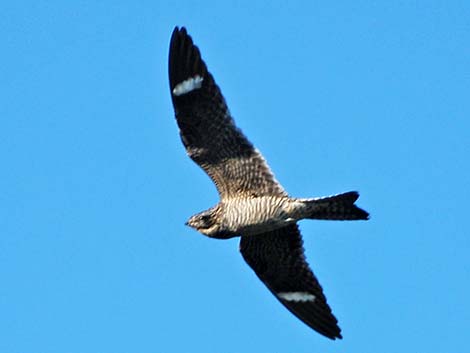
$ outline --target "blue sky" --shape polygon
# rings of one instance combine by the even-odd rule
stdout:
[[[470,193],[470,3],[466,1],[324,1],[320,2],[120,1],[11,1],[2,5],[0,29],[2,48],[0,72],[0,157],[3,166],[0,183],[0,352],[68,353],[99,352],[469,352],[468,331],[470,324],[470,247],[468,218]],[[217,203],[217,192],[208,178],[185,154],[173,116],[167,77],[167,60],[170,35],[175,25],[186,25],[223,92],[238,125],[265,156],[279,180],[293,196],[320,196],[352,190],[360,191],[359,205],[372,213],[370,222],[301,221],[307,256],[342,327],[344,340],[332,342],[311,330],[282,307],[257,278],[238,253],[238,239],[220,241],[206,238],[183,225],[188,217]]]

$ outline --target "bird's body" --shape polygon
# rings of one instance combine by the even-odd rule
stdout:
[[[350,220],[368,219],[368,213],[354,205],[359,196],[356,191],[326,197],[302,199],[290,197],[276,179],[261,154],[235,125],[220,91],[202,59],[199,51],[184,28],[175,28],[170,42],[169,68],[170,86],[173,104],[181,138],[189,156],[210,176],[219,191],[220,201],[214,207],[190,217],[187,224],[208,237],[223,239],[241,236],[240,250],[245,260],[281,303],[310,327],[332,339],[341,338],[340,330],[317,280],[305,259],[301,236],[296,223],[302,219]]]
[[[224,199],[214,207],[202,213],[211,217],[211,224],[217,224],[217,231],[213,228],[208,231],[203,227],[199,227],[197,222],[200,213],[189,219],[188,225],[193,226],[209,237],[226,239],[237,236],[251,236],[278,229],[303,219],[332,219],[345,220],[349,217],[356,220],[361,210],[352,209],[353,213],[348,213],[351,209],[351,205],[358,195],[353,192],[324,198],[302,199],[294,198],[287,196],[273,196],[233,197]],[[346,210],[334,209],[345,204]],[[342,199],[349,198],[349,204]],[[342,201],[332,201],[338,198]]]
[[[295,201],[287,197],[260,196],[260,197],[229,198],[218,204],[218,206],[222,211],[217,221],[221,226],[222,231],[233,236],[250,236],[260,234],[269,230],[273,230],[294,222],[296,221],[290,215],[294,213]],[[217,234],[207,234],[208,236],[217,237]]]

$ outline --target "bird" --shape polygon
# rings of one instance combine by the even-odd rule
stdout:
[[[359,196],[358,192],[352,191],[325,197],[305,198],[290,197],[277,180],[262,155],[236,125],[223,96],[192,38],[184,27],[176,26],[170,40],[168,65],[170,93],[181,140],[189,157],[205,171],[216,186],[220,200],[215,206],[190,217],[186,224],[206,236],[217,239],[240,237],[239,249],[245,261],[276,298],[292,313],[312,329],[332,340],[342,338],[341,331],[324,294],[321,286],[306,260],[301,234],[297,222],[303,219],[344,220],[369,220],[369,213],[354,204]]]

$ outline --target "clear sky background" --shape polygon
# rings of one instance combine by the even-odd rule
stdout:
[[[470,242],[469,238],[470,162],[470,5],[469,1],[246,1],[170,1],[13,1],[2,3],[0,15],[0,161],[0,353],[256,352],[470,352]],[[220,241],[207,238],[184,226],[187,217],[216,203],[219,196],[209,179],[186,155],[178,135],[168,87],[167,64],[169,37],[175,25],[186,25],[223,92],[238,125],[265,156],[278,179],[291,195],[305,197],[326,195],[352,190],[360,190],[359,204],[373,216],[369,222],[301,221],[306,254],[343,329],[343,341],[329,341],[307,327],[280,305],[238,254],[238,239]]]

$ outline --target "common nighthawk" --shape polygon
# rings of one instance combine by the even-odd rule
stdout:
[[[176,27],[171,38],[169,57],[169,76],[171,95],[181,139],[190,158],[205,171],[216,185],[221,201],[212,208],[192,216],[186,224],[209,237],[223,239],[240,236],[240,250],[244,259],[268,288],[282,304],[307,325],[330,339],[342,338],[337,321],[328,305],[321,286],[306,262],[302,239],[296,223],[302,219],[353,220],[368,220],[368,213],[354,205],[359,196],[357,192],[350,192],[322,198],[291,198],[276,180],[263,157],[236,126],[229,112],[220,90],[201,57],[200,52],[185,29]]]

